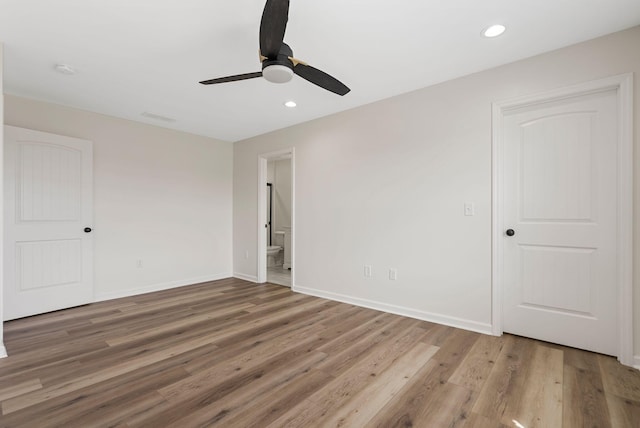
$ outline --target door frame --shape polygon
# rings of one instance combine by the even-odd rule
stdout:
[[[617,234],[618,351],[617,358],[621,363],[629,366],[633,366],[633,301],[632,297],[633,281],[633,98],[633,73],[627,73],[545,92],[492,103],[492,333],[497,336],[503,334],[503,279],[501,270],[504,253],[504,241],[502,232],[505,228],[503,217],[504,195],[502,185],[504,178],[504,165],[502,159],[504,148],[504,141],[502,137],[503,117],[507,112],[524,107],[600,92],[615,90],[617,94],[618,117]]]
[[[267,207],[266,194],[267,170],[267,162],[282,159],[290,159],[291,165],[291,266],[296,266],[295,261],[295,205],[295,149],[291,146],[290,148],[264,153],[258,155],[258,172],[257,193],[258,197],[257,222],[257,283],[260,284],[267,282],[267,274],[266,251],[267,241],[265,223]],[[291,289],[293,289],[295,282],[295,269],[291,269]]]

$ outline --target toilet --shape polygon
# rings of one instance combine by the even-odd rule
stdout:
[[[282,249],[282,247],[280,246],[275,246],[271,245],[273,246],[267,246],[267,267],[273,267],[277,265],[276,262],[276,258]]]

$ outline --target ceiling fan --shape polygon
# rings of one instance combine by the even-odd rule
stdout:
[[[342,96],[348,93],[350,89],[338,80],[324,72],[311,66],[304,62],[294,58],[292,49],[283,42],[286,26],[288,20],[289,0],[267,0],[265,6],[261,20],[259,37],[260,47],[260,60],[262,64],[262,71],[207,80],[198,82],[205,85],[223,83],[262,77],[273,83],[285,83],[291,80],[294,74],[318,86]]]

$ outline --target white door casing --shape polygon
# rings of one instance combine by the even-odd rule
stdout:
[[[631,195],[632,180],[630,122],[631,76],[624,75],[536,96],[494,105],[494,333],[508,332],[538,339],[617,356],[625,364],[632,363],[631,250]],[[505,234],[506,229],[514,229],[515,235],[510,237]]]
[[[93,234],[84,230],[92,227],[92,142],[5,125],[5,186],[4,297],[4,319],[8,320],[89,303],[93,301],[93,262],[92,258]]]
[[[285,149],[261,154],[258,155],[258,163],[257,176],[258,180],[257,187],[258,200],[257,207],[257,229],[258,233],[257,242],[257,270],[256,281],[258,284],[265,283],[267,279],[266,249],[268,240],[265,226],[267,217],[267,197],[266,193],[267,171],[267,167],[268,161],[290,159],[291,165],[291,241],[290,249],[291,259],[291,265],[294,266],[295,256],[295,151],[295,147]],[[295,282],[295,271],[291,270],[291,288],[293,289]]]

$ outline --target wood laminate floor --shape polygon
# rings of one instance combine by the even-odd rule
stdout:
[[[640,427],[640,372],[622,366],[613,358],[513,336],[493,337],[294,293],[287,288],[268,284],[259,286],[235,278],[150,294],[109,301],[5,323],[5,343],[11,356],[0,361],[0,427],[268,427],[568,427]]]

